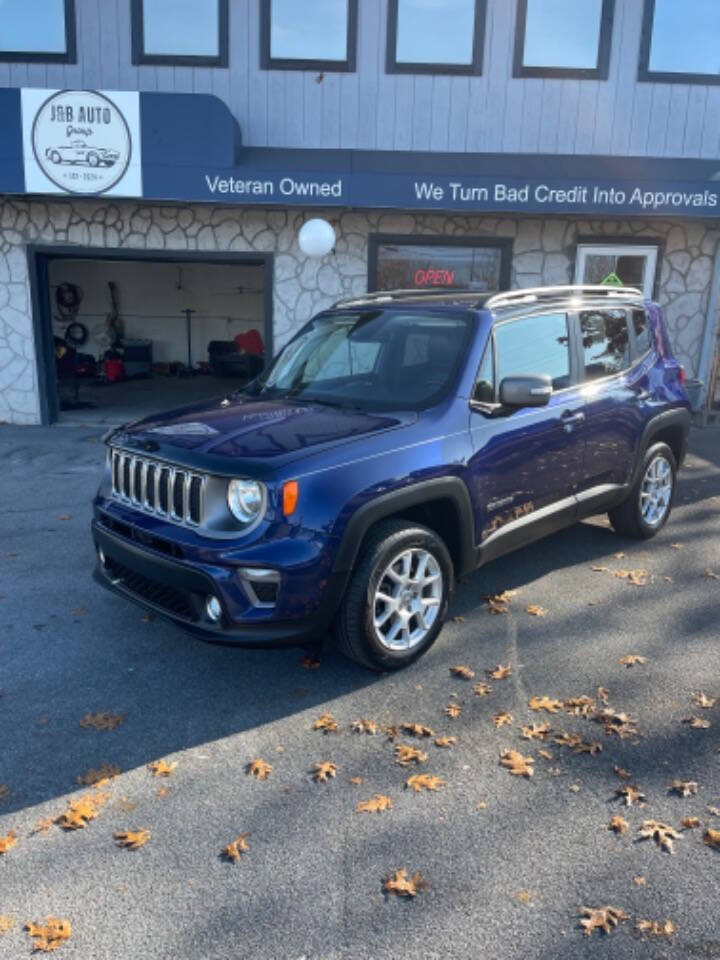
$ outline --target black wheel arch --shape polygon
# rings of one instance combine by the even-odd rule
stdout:
[[[690,412],[685,406],[664,411],[656,415],[646,424],[638,447],[635,465],[629,486],[633,485],[641,468],[645,451],[654,443],[665,442],[671,448],[676,460],[676,464],[679,469],[685,457],[691,421]]]

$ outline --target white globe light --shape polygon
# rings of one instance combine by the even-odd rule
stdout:
[[[323,257],[333,249],[336,240],[335,231],[328,221],[320,218],[314,218],[304,223],[299,232],[298,238],[299,246],[303,253],[310,257]]]

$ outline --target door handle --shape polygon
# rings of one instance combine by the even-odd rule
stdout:
[[[583,411],[574,412],[570,410],[567,410],[561,415],[560,420],[564,429],[567,431],[571,430],[575,426],[585,422],[585,415]]]

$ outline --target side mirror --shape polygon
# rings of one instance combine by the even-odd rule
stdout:
[[[500,384],[500,401],[503,405],[513,407],[538,407],[547,405],[552,394],[552,381],[548,375],[524,375],[505,377]]]

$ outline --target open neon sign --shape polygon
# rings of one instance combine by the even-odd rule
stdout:
[[[413,279],[414,286],[418,287],[437,286],[451,286],[455,283],[456,270],[450,270],[442,268],[432,268],[422,269],[416,269]]]

